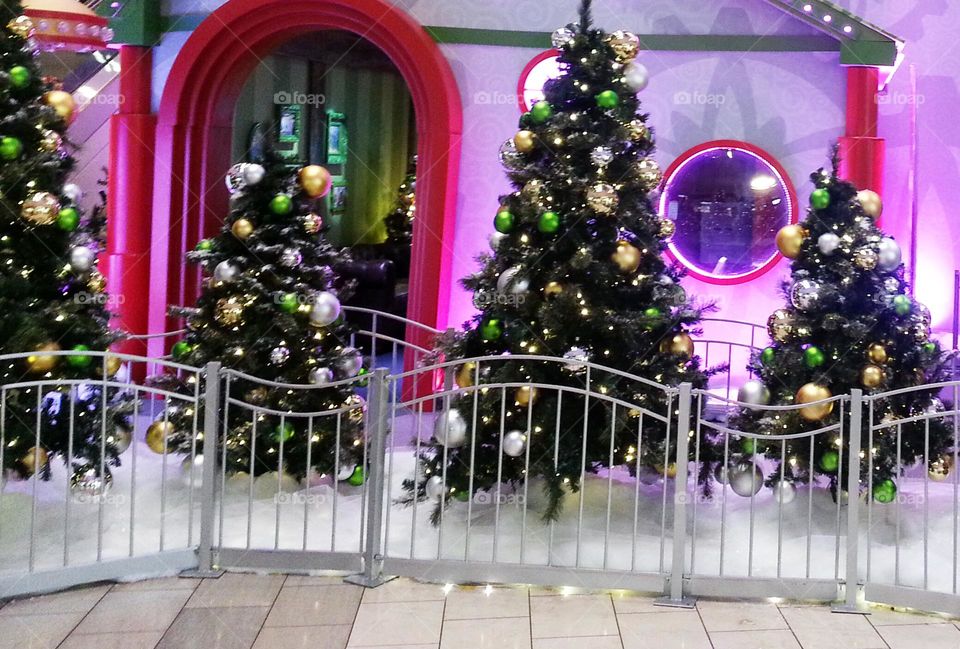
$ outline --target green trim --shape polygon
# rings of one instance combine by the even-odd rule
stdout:
[[[164,33],[183,32],[193,32],[209,15],[209,13],[192,13],[166,16],[162,17],[162,28]]]
[[[874,41],[855,41],[842,43],[841,56],[841,63],[845,65],[876,66],[892,66],[896,60],[898,52],[896,42]]]
[[[424,30],[437,42],[441,44],[462,44],[496,46],[533,48],[542,50],[551,48],[551,33],[541,32],[514,31],[435,26],[424,26]]]
[[[114,43],[143,46],[152,46],[158,43],[163,31],[163,23],[161,19],[160,0],[126,0],[116,14],[111,2],[101,2],[98,8],[99,13],[111,19],[111,26],[115,33]]]

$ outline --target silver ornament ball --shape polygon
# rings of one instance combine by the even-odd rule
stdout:
[[[594,164],[599,167],[605,167],[613,161],[614,155],[610,147],[605,146],[601,146],[591,150],[591,159]]]
[[[821,296],[821,288],[819,283],[814,280],[808,279],[805,279],[795,282],[791,290],[791,301],[794,307],[801,310],[806,311],[816,308],[820,302]]]
[[[900,247],[895,240],[889,237],[885,237],[879,242],[878,251],[878,265],[881,270],[888,272],[892,272],[898,269],[902,261],[902,255]]]
[[[84,198],[84,192],[77,184],[69,183],[64,185],[61,194],[75,204],[77,204]]]
[[[334,373],[330,368],[324,367],[319,367],[311,370],[309,376],[310,383],[316,385],[326,385],[334,380]]]
[[[649,80],[649,73],[645,66],[636,61],[632,61],[624,68],[624,80],[627,86],[631,88],[634,92],[639,92],[643,90],[648,86]]]
[[[434,424],[434,437],[438,444],[451,448],[462,446],[467,441],[467,425],[465,420],[458,410],[452,409],[441,413]]]
[[[89,272],[93,267],[95,263],[95,255],[91,249],[85,246],[80,245],[71,249],[70,254],[70,267],[75,272],[82,273]]]
[[[355,348],[348,346],[342,350],[339,357],[336,361],[337,372],[343,378],[351,378],[358,375],[363,366],[363,358],[361,352]]]
[[[292,268],[300,265],[302,261],[302,255],[299,249],[295,248],[286,248],[281,252],[280,263],[285,266]]]
[[[433,475],[425,482],[424,487],[425,493],[428,499],[438,503],[444,497],[444,485],[441,476]]]
[[[490,236],[488,240],[490,247],[492,251],[497,251],[502,243],[509,235],[503,233],[497,232],[493,232]]]
[[[562,27],[553,32],[551,38],[551,42],[554,48],[561,49],[572,43],[575,38],[576,34],[569,24],[568,26]]]
[[[316,295],[313,299],[310,312],[310,316],[311,324],[316,327],[328,326],[337,320],[341,311],[341,306],[337,297],[331,292],[325,291]]]
[[[564,354],[563,359],[570,361],[575,361],[564,364],[563,369],[573,374],[579,374],[585,372],[586,368],[586,363],[589,362],[589,353],[585,350],[579,347],[573,347]]]
[[[105,495],[110,489],[112,485],[112,475],[108,472],[101,478],[96,468],[91,467],[84,470],[78,470],[72,475],[70,483],[70,490],[72,495],[79,500],[91,498],[99,498]]]
[[[514,266],[502,272],[498,278],[497,285],[498,292],[502,293],[508,293],[514,295],[522,295],[527,293],[529,289],[529,280],[518,276],[522,269],[518,266]]]
[[[796,488],[793,482],[786,480],[779,480],[774,483],[772,488],[775,502],[786,505],[792,502],[796,496]]]
[[[215,268],[213,274],[214,281],[228,283],[234,281],[240,272],[240,269],[232,263],[228,261],[221,261]]]
[[[756,380],[749,380],[739,389],[737,399],[741,403],[749,404],[753,406],[760,406],[769,404],[771,397],[771,393],[767,387],[762,381]]]
[[[286,363],[290,356],[290,352],[288,348],[284,346],[279,346],[271,350],[270,355],[270,362],[274,365],[282,365]]]
[[[758,493],[763,486],[763,475],[761,470],[750,462],[743,462],[728,472],[729,483],[734,493],[743,497],[749,497]]]
[[[249,186],[255,185],[262,181],[266,173],[264,167],[258,164],[252,163],[248,163],[243,166],[242,173],[242,177],[245,184]]]
[[[839,246],[840,244],[840,238],[837,234],[828,232],[821,235],[818,239],[818,247],[823,255],[832,255]]]
[[[522,432],[518,430],[514,430],[507,433],[504,437],[502,446],[504,454],[511,457],[519,457],[525,452],[527,436]]]

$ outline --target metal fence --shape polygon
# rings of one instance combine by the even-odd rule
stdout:
[[[125,394],[132,405],[131,443],[112,471],[112,485],[70,485],[71,450],[49,459],[50,480],[9,478],[0,493],[0,597],[46,591],[86,582],[193,570],[210,575],[219,567],[303,572],[330,569],[361,572],[356,581],[375,586],[387,573],[441,581],[516,582],[603,588],[627,588],[664,593],[666,604],[681,605],[697,595],[833,599],[841,596],[851,609],[862,592],[870,600],[960,613],[958,549],[960,490],[957,470],[936,479],[926,472],[927,456],[916,467],[897,462],[899,497],[888,504],[849,496],[815,479],[786,494],[769,488],[784,471],[755,456],[743,461],[742,445],[760,436],[738,430],[717,414],[747,407],[716,391],[662,387],[636,376],[588,363],[578,383],[488,382],[485,369],[506,362],[558,365],[571,360],[535,356],[487,357],[455,362],[435,358],[428,347],[406,343],[409,328],[421,326],[396,316],[371,313],[354,340],[382,368],[333,386],[347,388],[359,399],[337,408],[299,412],[267,409],[240,386],[297,392],[327,387],[276,384],[212,365],[199,370],[166,360],[89,351],[105,369],[98,382],[53,382],[34,376],[0,387],[0,453],[10,453],[8,401],[17,390],[42,401],[49,393],[88,389],[92,383],[111,399]],[[555,520],[540,520],[544,504],[540,482],[527,474],[451,500],[433,522],[434,501],[404,499],[404,480],[417,494],[424,478],[417,458],[432,446],[435,419],[455,401],[476,415],[471,403],[509,404],[516,389],[538,388],[542,398],[584,404],[584,417],[537,432],[558,445],[583,444],[595,434],[609,439],[610,456],[604,467],[581,466],[578,491],[566,493],[564,509]],[[872,448],[877,435],[897,436],[902,425],[946,421],[956,439],[958,411],[933,408],[898,420],[873,411],[890,394],[864,396],[857,390],[829,399],[840,416],[835,424],[807,432],[763,436],[764,443],[786,447],[825,438],[838,446],[837,482],[850,494],[871,493],[872,483],[861,489],[861,475],[872,476]],[[228,466],[226,442],[256,445],[259,421],[293,422],[308,442],[296,446],[281,435],[276,442],[276,465],[269,471],[235,471]],[[195,444],[184,454],[150,452],[143,440],[151,426],[164,426],[173,407],[190,416]],[[640,446],[651,421],[664,430],[663,462],[614,463],[614,449]],[[192,389],[189,394],[139,384],[129,378],[146,365],[184,378]],[[644,400],[613,397],[596,378],[602,373],[662,395],[661,407]],[[475,448],[504,457],[505,414],[491,424],[502,430],[497,444],[478,439],[474,431],[460,449],[472,477]],[[606,413],[630,412],[633,427],[603,429],[592,413],[594,406]],[[707,435],[720,451],[718,471],[704,471]],[[227,440],[227,421],[249,420],[248,438]],[[355,464],[343,461],[344,440],[362,445],[362,458]],[[910,389],[942,389],[956,404],[960,381]],[[472,380],[459,387],[453,377],[464,362],[471,363]],[[284,469],[289,462],[307,467],[303,480],[294,480]],[[313,443],[313,430],[335,431],[332,444]],[[762,407],[771,418],[801,406]],[[359,438],[343,440],[339,431],[359,425]],[[98,442],[117,434],[104,418]],[[0,358],[0,363],[21,364],[28,353]],[[38,424],[33,446],[44,447],[44,431]],[[527,469],[530,453],[509,457]],[[440,475],[440,493],[447,494],[447,475]],[[467,432],[476,430],[477,420],[468,417]],[[124,367],[115,374],[108,369],[120,360]],[[691,457],[670,467],[670,457]],[[67,358],[77,352],[50,352]]]

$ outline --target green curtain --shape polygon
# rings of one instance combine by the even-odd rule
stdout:
[[[360,243],[381,243],[387,237],[382,219],[392,209],[398,187],[404,179],[411,151],[410,137],[412,102],[406,83],[397,72],[356,68],[343,66],[330,68],[325,79],[326,109],[344,113],[349,146],[345,172],[347,183],[347,203],[343,216],[331,218],[331,239],[339,245],[352,245]]]

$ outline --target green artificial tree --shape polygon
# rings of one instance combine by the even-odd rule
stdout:
[[[398,189],[394,209],[384,219],[386,234],[386,239],[384,243],[387,249],[387,255],[396,265],[400,274],[405,277],[409,274],[411,251],[413,235],[413,227],[416,209],[415,200],[416,178],[416,156],[414,156],[409,165],[406,176]]]
[[[650,194],[661,183],[661,171],[651,156],[655,144],[636,95],[647,83],[646,69],[636,60],[640,40],[628,32],[607,33],[592,26],[588,0],[580,8],[580,22],[554,32],[562,74],[544,86],[545,98],[520,118],[518,133],[501,148],[501,157],[515,191],[502,197],[494,222],[493,254],[480,257],[481,270],[463,281],[479,311],[461,333],[441,346],[447,359],[503,355],[503,361],[461,366],[456,379],[461,388],[484,383],[535,383],[569,387],[581,393],[521,387],[479,392],[474,430],[474,392],[465,391],[436,420],[433,441],[422,457],[422,478],[406,483],[410,496],[438,500],[433,519],[437,520],[444,501],[495,488],[501,483],[518,485],[528,477],[542,480],[547,498],[544,519],[558,516],[565,491],[581,489],[581,469],[591,473],[611,464],[611,433],[615,434],[612,463],[635,471],[672,473],[676,412],[668,439],[665,425],[633,408],[615,408],[593,397],[585,414],[584,387],[665,416],[671,414],[664,390],[594,369],[587,387],[585,361],[603,365],[671,387],[686,381],[703,388],[708,378],[694,352],[690,332],[700,319],[704,308],[691,305],[679,283],[682,271],[662,258],[674,223],[658,218]],[[510,362],[510,354],[546,355],[563,362]]]
[[[5,2],[0,12],[0,104],[0,323],[0,353],[10,354],[36,350],[32,356],[2,366],[3,384],[42,380],[44,387],[6,389],[3,416],[2,466],[22,476],[34,474],[49,478],[51,455],[71,462],[73,489],[80,492],[102,492],[111,478],[109,467],[119,464],[118,454],[130,444],[131,395],[97,382],[121,369],[117,357],[95,357],[84,352],[105,350],[119,337],[108,326],[104,279],[97,269],[98,246],[89,244],[78,203],[79,188],[64,183],[74,164],[63,142],[74,108],[71,96],[42,79],[30,36],[33,28],[19,1]],[[75,351],[70,356],[52,356],[49,351]]]
[[[324,238],[322,219],[316,211],[331,182],[325,169],[315,165],[302,168],[296,179],[280,161],[269,156],[264,165],[245,163],[234,166],[226,179],[232,194],[230,214],[221,231],[214,239],[202,240],[187,259],[200,265],[206,278],[196,308],[173,308],[172,312],[186,320],[187,334],[172,347],[174,359],[198,368],[214,360],[228,368],[269,381],[313,387],[293,389],[268,387],[242,378],[230,380],[230,396],[256,407],[284,413],[316,413],[349,407],[343,414],[308,419],[259,413],[255,422],[252,410],[230,406],[225,436],[226,471],[259,475],[280,470],[301,479],[311,471],[328,475],[336,466],[353,474],[352,481],[362,480],[362,433],[363,399],[354,391],[366,371],[360,351],[349,345],[353,329],[342,318],[340,303],[354,287],[335,271],[347,258]],[[161,415],[148,430],[148,443],[157,453],[171,450],[189,455],[197,444],[192,434],[194,412],[175,406]]]
[[[834,149],[832,172],[822,169],[810,176],[815,186],[805,221],[783,228],[776,239],[782,253],[792,260],[791,277],[782,287],[788,305],[772,313],[767,324],[772,343],[753,358],[749,369],[759,378],[742,386],[738,400],[755,405],[814,404],[792,411],[764,411],[762,407],[746,408],[732,421],[735,429],[756,433],[779,434],[816,430],[837,423],[842,413],[836,403],[813,403],[860,388],[868,395],[947,380],[949,357],[930,336],[930,311],[909,295],[899,245],[875,224],[883,209],[878,194],[868,190],[860,191],[837,176],[839,160]],[[950,470],[950,457],[944,455],[953,447],[952,434],[943,418],[920,420],[880,429],[870,437],[868,409],[864,407],[862,443],[870,458],[861,462],[861,487],[871,485],[874,499],[890,503],[897,493],[898,457],[903,468],[926,459],[931,477],[941,480]],[[755,453],[767,455],[775,464],[766,482],[790,499],[797,483],[824,478],[836,496],[847,488],[837,480],[840,464],[847,461],[849,437],[835,433],[814,435],[813,449],[809,437],[758,444],[744,437],[740,446],[732,445],[734,461],[741,465]],[[907,392],[875,401],[872,424],[943,411],[937,387]]]

